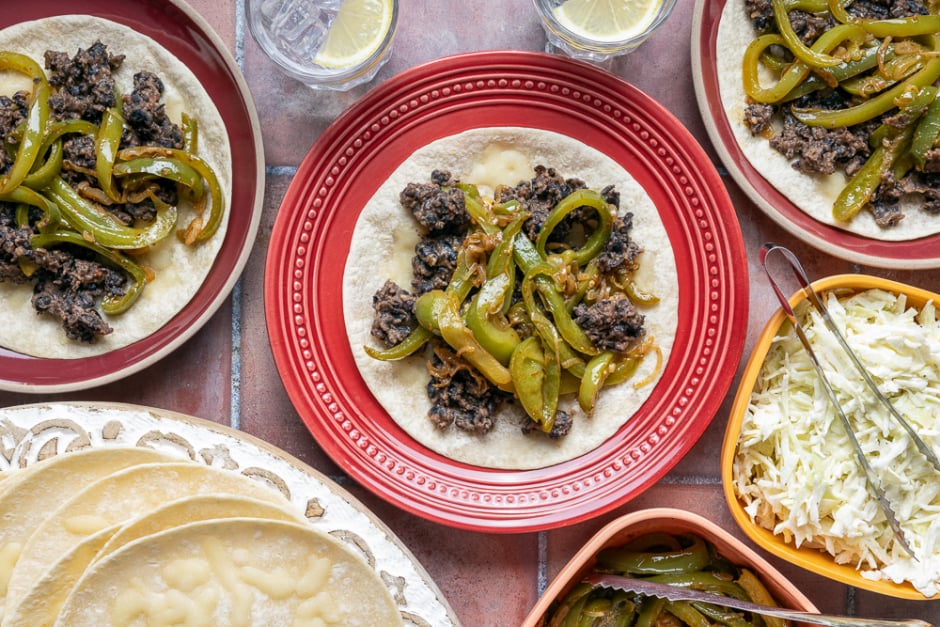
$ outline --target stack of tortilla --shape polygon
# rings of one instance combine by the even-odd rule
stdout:
[[[12,473],[0,483],[0,586],[3,602],[2,625],[36,627],[46,625],[91,626],[169,624],[216,625],[401,625],[401,615],[387,587],[360,554],[338,540],[313,528],[284,496],[270,486],[233,471],[217,469],[146,448],[112,446],[59,455]]]

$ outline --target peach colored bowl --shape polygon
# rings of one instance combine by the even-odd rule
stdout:
[[[684,510],[669,508],[653,508],[630,513],[611,521],[586,543],[558,574],[542,595],[525,620],[522,627],[539,627],[551,603],[556,599],[564,597],[571,588],[592,570],[597,553],[604,548],[622,545],[634,539],[654,532],[681,533],[694,533],[711,542],[721,554],[737,565],[747,567],[757,574],[780,605],[793,609],[817,612],[816,608],[805,596],[771,565],[742,542],[714,523],[696,514]]]
[[[725,433],[721,456],[721,475],[725,496],[734,519],[749,538],[766,551],[803,568],[848,585],[893,597],[915,600],[927,599],[910,584],[896,584],[886,580],[874,581],[863,578],[852,564],[837,564],[829,554],[806,546],[798,548],[751,521],[734,490],[732,478],[732,466],[736,450],[738,437],[752,390],[766,355],[778,330],[786,319],[781,308],[769,321],[760,335],[742,376]],[[905,293],[909,305],[919,309],[931,299],[940,306],[940,295],[901,283],[877,277],[857,274],[845,274],[823,278],[812,283],[814,290],[821,292],[837,289],[854,292],[870,289],[880,289],[898,294]],[[802,290],[788,300],[793,308],[804,299]]]

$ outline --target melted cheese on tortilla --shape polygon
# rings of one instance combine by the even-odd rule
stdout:
[[[501,143],[494,143],[487,146],[472,167],[466,178],[466,182],[477,185],[483,195],[492,196],[495,189],[501,185],[512,186],[523,180],[529,179],[534,176],[534,171],[530,164],[532,158],[509,144]]]

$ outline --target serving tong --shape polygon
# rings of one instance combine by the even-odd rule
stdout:
[[[689,588],[664,584],[642,579],[636,579],[610,574],[597,574],[586,577],[583,581],[587,584],[661,598],[671,601],[685,601],[705,603],[742,611],[799,622],[834,627],[932,627],[930,623],[918,619],[896,620],[869,619],[857,617],[829,615],[787,609],[780,607],[772,607]]]
[[[782,246],[772,243],[765,243],[760,252],[760,262],[780,303],[784,313],[792,325],[844,427],[859,463],[865,473],[867,481],[877,500],[897,540],[907,553],[917,560],[916,556],[907,541],[889,501],[876,475],[859,443],[854,431],[792,307],[767,265],[767,258],[776,251],[788,262],[807,299],[820,315],[829,330],[837,340],[877,399],[909,436],[917,449],[922,453],[935,469],[940,470],[940,461],[927,444],[923,441],[910,424],[895,408],[879,389],[869,373],[859,360],[835,324],[825,305],[812,286],[801,264],[793,252]]]

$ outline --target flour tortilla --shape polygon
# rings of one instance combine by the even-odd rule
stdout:
[[[232,494],[209,494],[184,497],[157,508],[125,523],[107,527],[89,536],[72,547],[49,568],[43,576],[16,605],[13,612],[3,617],[2,627],[39,627],[53,624],[66,600],[90,565],[130,543],[175,527],[200,521],[250,517],[258,519],[281,520],[297,523],[306,523],[300,511],[292,509],[286,505]]]
[[[60,504],[52,503],[53,509],[28,538],[11,573],[7,589],[5,615],[16,615],[18,605],[38,582],[55,567],[56,563],[76,547],[96,534],[111,528],[111,535],[123,524],[168,502],[188,496],[204,494],[236,494],[279,503],[283,502],[283,495],[268,486],[237,473],[186,461],[137,464],[109,474],[86,486],[79,486],[71,497]]]
[[[227,207],[220,228],[208,241],[196,246],[186,247],[172,234],[138,261],[154,270],[155,276],[136,303],[124,314],[104,317],[114,330],[93,344],[78,343],[66,337],[57,318],[36,313],[30,302],[32,291],[29,285],[0,284],[0,347],[37,357],[67,359],[100,355],[128,345],[150,335],[162,327],[192,299],[210,270],[225,237],[229,213]],[[212,166],[222,187],[224,198],[231,199],[231,151],[224,123],[212,100],[193,73],[178,59],[153,39],[115,22],[86,15],[68,15],[21,23],[0,31],[0,50],[10,50],[28,55],[43,66],[43,53],[49,48],[72,55],[80,48],[86,49],[99,40],[114,54],[124,54],[126,58],[114,76],[121,93],[130,93],[135,72],[150,70],[160,76],[165,88],[163,100],[169,117],[178,123],[184,110],[199,122],[200,156]],[[0,94],[11,95],[18,89],[29,89],[29,80],[18,74],[0,72]],[[179,228],[189,223],[193,213],[181,207]]]
[[[369,335],[373,317],[372,296],[388,278],[410,289],[413,248],[418,238],[414,220],[399,204],[399,193],[409,182],[427,182],[433,169],[445,169],[462,181],[476,183],[488,194],[497,183],[513,185],[534,175],[533,166],[540,164],[554,168],[565,177],[577,177],[596,190],[613,183],[621,195],[621,211],[634,213],[632,237],[645,250],[637,283],[660,298],[659,305],[645,310],[647,330],[662,351],[664,368],[673,346],[677,326],[678,282],[674,254],[657,209],[644,189],[614,160],[575,139],[549,131],[521,128],[487,128],[468,131],[436,141],[417,150],[397,168],[370,199],[357,221],[344,271],[343,305],[347,332],[359,372],[377,400],[405,431],[426,447],[455,460],[484,467],[507,469],[539,468],[572,459],[599,446],[628,421],[650,395],[662,371],[653,382],[636,390],[632,382],[641,380],[655,368],[655,357],[646,358],[634,379],[602,391],[593,415],[587,418],[574,401],[565,401],[563,407],[575,417],[570,434],[554,442],[540,433],[525,435],[519,430],[525,414],[517,404],[505,405],[493,430],[484,436],[467,434],[454,427],[440,431],[427,416],[430,404],[425,391],[428,378],[425,362],[419,357],[396,362],[384,362],[370,358],[362,347],[378,343]],[[499,153],[501,174],[494,177],[492,168],[481,167]]]
[[[794,169],[786,157],[770,147],[769,141],[761,136],[752,136],[744,121],[744,113],[747,101],[742,78],[742,61],[745,50],[755,36],[753,28],[746,15],[743,0],[728,0],[723,9],[718,30],[716,59],[720,98],[737,144],[751,165],[771,184],[799,208],[814,219],[858,235],[885,241],[905,241],[927,236],[940,232],[940,218],[925,213],[912,203],[902,202],[901,207],[906,217],[895,227],[884,228],[877,225],[870,211],[864,209],[849,222],[836,221],[832,215],[833,203],[849,179],[838,171],[831,176],[804,174]],[[763,83],[772,84],[769,76]]]
[[[126,545],[93,565],[78,582],[74,591],[66,601],[55,624],[71,627],[104,627],[129,624],[154,624],[159,616],[142,612],[148,605],[151,610],[188,616],[187,624],[226,625],[301,625],[334,624],[350,627],[402,625],[402,618],[387,587],[362,557],[332,537],[304,524],[255,518],[237,518],[189,523],[151,535]],[[126,618],[137,617],[135,622],[119,620],[122,615]]]
[[[171,461],[173,457],[155,450],[139,447],[115,447],[104,449],[92,449],[56,456],[12,473],[0,489],[0,594],[0,616],[2,616],[7,592],[7,584],[20,554],[33,532],[50,514],[55,506],[71,498],[80,488],[109,474],[135,465]]]

